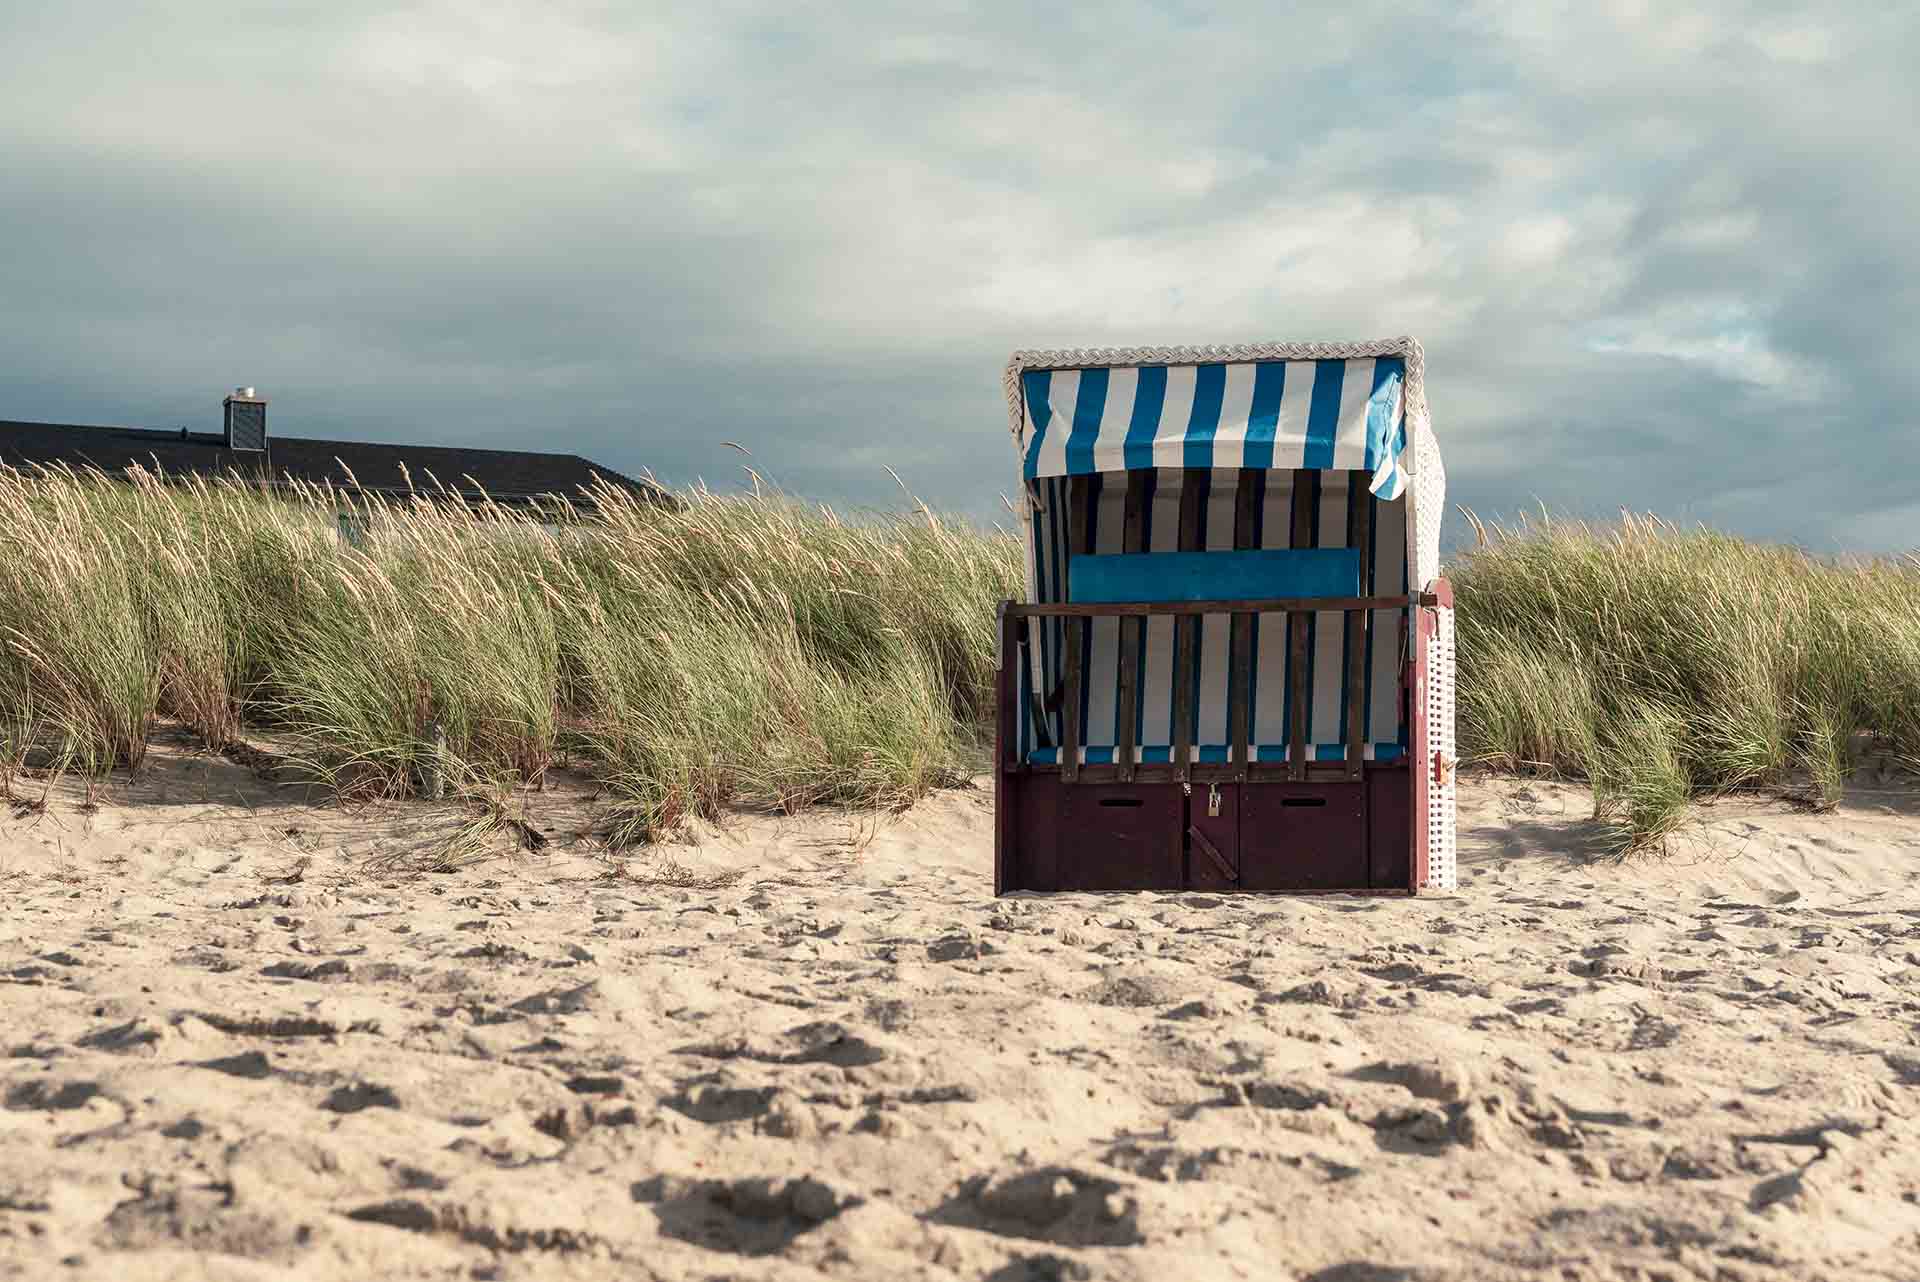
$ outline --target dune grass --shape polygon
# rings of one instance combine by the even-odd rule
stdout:
[[[1480,544],[1448,566],[1458,594],[1459,738],[1466,758],[1501,767],[1540,770],[1591,779],[1602,815],[1622,848],[1657,845],[1679,825],[1693,797],[1755,787],[1791,790],[1822,806],[1834,802],[1862,745],[1909,762],[1920,757],[1920,560],[1909,558],[1842,563],[1704,530],[1685,530],[1651,517],[1628,517],[1609,527],[1547,520],[1479,530]]]
[[[470,798],[538,779],[562,755],[603,783],[609,834],[633,841],[739,804],[790,809],[826,801],[894,807],[981,767],[990,719],[995,603],[1020,591],[1017,538],[940,519],[923,507],[849,518],[777,495],[685,494],[670,508],[606,487],[591,506],[531,510],[441,501],[431,490],[400,502],[353,501],[323,488],[270,496],[245,484],[0,469],[0,782],[26,758],[91,775],[140,762],[154,717],[177,718],[217,751],[254,726],[346,795],[410,795],[443,780]],[[1920,759],[1920,560],[1839,563],[1643,517],[1606,527],[1543,521],[1490,530],[1448,569],[1458,591],[1460,741],[1467,760],[1588,779],[1620,847],[1659,845],[1695,797],[1742,788],[1794,789],[1819,804],[1836,798],[1864,740],[1907,760]],[[342,511],[359,533],[341,538]]]
[[[545,511],[445,502],[429,490],[403,502],[354,501],[322,488],[271,496],[239,483],[0,470],[0,759],[16,765],[33,753],[56,769],[93,774],[139,764],[154,717],[176,717],[218,751],[246,725],[259,726],[345,795],[408,795],[438,776],[468,794],[540,777],[562,752],[583,762],[612,795],[611,831],[632,840],[735,803],[793,808],[825,800],[895,806],[978,768],[992,676],[994,603],[1016,589],[1018,553],[1012,536],[940,520],[925,510],[848,518],[775,495],[723,496],[697,490],[669,509],[610,486],[593,494],[593,517],[565,504]],[[340,537],[340,513],[350,513],[357,537]]]

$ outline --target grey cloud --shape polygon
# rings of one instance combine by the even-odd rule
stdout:
[[[1488,514],[1530,504],[1602,516],[1627,505],[1825,547],[1910,547],[1916,373],[1899,328],[1920,301],[1920,167],[1905,163],[1920,22],[1880,5],[1808,8],[1728,1],[1700,7],[1325,4],[1279,12],[1266,5],[923,6],[908,20],[881,6],[717,4],[675,16],[583,5],[413,6],[23,6],[0,14],[0,295],[0,415],[164,424],[211,420],[221,387],[246,380],[269,390],[285,432],[574,449],[623,468],[732,485],[742,476],[730,439],[791,490],[837,503],[894,502],[890,464],[927,500],[991,520],[1011,479],[998,367],[1014,346],[1419,334],[1428,345],[1434,406],[1456,498]]]

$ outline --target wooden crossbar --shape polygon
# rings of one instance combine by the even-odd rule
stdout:
[[[1369,597],[1304,597],[1166,602],[1072,603],[1013,603],[1008,610],[1016,617],[1070,617],[1191,616],[1221,614],[1281,614],[1390,609],[1436,604],[1431,593]]]

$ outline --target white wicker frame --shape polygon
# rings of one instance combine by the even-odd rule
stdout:
[[[1453,609],[1443,606],[1435,609],[1436,623],[1433,636],[1427,641],[1426,666],[1427,812],[1424,818],[1428,828],[1426,876],[1421,888],[1446,891],[1457,889],[1456,835],[1457,771],[1452,764],[1457,760],[1455,745],[1455,677]],[[1445,769],[1434,770],[1434,761],[1445,761]]]
[[[1453,608],[1445,604],[1432,607],[1436,624],[1425,655],[1426,693],[1426,744],[1416,763],[1428,771],[1426,816],[1428,861],[1422,888],[1448,892],[1457,888],[1456,844],[1457,796],[1455,721],[1455,652]],[[1429,591],[1440,576],[1439,537],[1445,499],[1445,472],[1423,401],[1421,417],[1409,420],[1410,451],[1412,458],[1408,533],[1414,581]],[[1435,761],[1444,761],[1446,768],[1435,770]]]
[[[1397,356],[1405,362],[1403,401],[1409,448],[1401,461],[1410,478],[1407,528],[1413,581],[1429,591],[1440,574],[1439,537],[1445,502],[1445,473],[1432,427],[1424,383],[1424,351],[1412,336],[1345,342],[1281,342],[1229,345],[1023,350],[1013,353],[1002,377],[1016,454],[1027,416],[1021,379],[1025,371],[1295,360],[1344,359]],[[1421,888],[1450,891],[1456,888],[1455,665],[1453,610],[1434,606],[1438,622],[1426,652],[1426,751],[1411,764],[1427,771],[1427,874]],[[1022,507],[1031,548],[1032,495]]]

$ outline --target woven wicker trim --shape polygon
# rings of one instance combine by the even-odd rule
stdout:
[[[1424,385],[1424,354],[1419,342],[1409,335],[1394,338],[1352,342],[1286,342],[1188,347],[1139,347],[1016,351],[1009,360],[1003,380],[1016,451],[1026,415],[1020,377],[1026,370],[1127,367],[1145,365],[1181,365],[1289,360],[1350,359],[1398,355],[1405,360],[1404,413],[1410,428],[1428,419]]]

